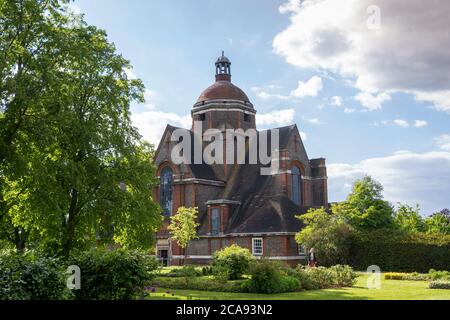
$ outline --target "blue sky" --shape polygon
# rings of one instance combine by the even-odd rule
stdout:
[[[147,104],[133,106],[135,123],[147,139],[156,144],[166,122],[181,126],[188,123],[190,109],[202,91],[212,83],[214,78],[214,62],[223,49],[232,62],[233,82],[246,92],[260,115],[260,127],[274,127],[296,123],[304,134],[304,143],[310,158],[325,157],[329,166],[330,201],[343,200],[353,180],[365,173],[370,174],[384,184],[386,198],[394,203],[398,201],[421,204],[424,214],[450,206],[450,93],[450,61],[449,4],[443,0],[438,11],[419,0],[371,1],[353,0],[338,4],[332,0],[316,0],[303,4],[299,1],[265,1],[257,0],[235,1],[218,1],[78,0],[74,3],[84,13],[87,21],[107,31],[109,38],[134,67],[131,73],[144,81],[147,89]],[[376,4],[380,12],[367,10],[370,4]],[[435,14],[433,21],[425,20],[431,13]]]

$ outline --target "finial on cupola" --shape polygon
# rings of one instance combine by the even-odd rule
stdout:
[[[224,51],[222,51],[222,56],[218,58],[215,64],[216,66],[216,81],[227,81],[231,82],[231,63],[229,59],[224,55]]]

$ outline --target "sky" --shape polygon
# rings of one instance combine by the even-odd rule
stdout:
[[[73,9],[84,14],[87,22],[106,30],[110,41],[114,42],[118,51],[131,62],[133,69],[127,71],[129,76],[142,79],[146,87],[146,104],[133,105],[133,122],[144,137],[156,146],[167,123],[185,127],[190,127],[190,110],[202,91],[214,82],[214,62],[223,50],[231,62],[232,81],[246,92],[258,112],[257,123],[260,129],[296,124],[300,129],[309,158],[323,157],[327,159],[330,202],[345,200],[354,180],[367,173],[383,184],[385,198],[395,204],[399,202],[421,206],[423,216],[450,206],[450,19],[450,2],[446,0],[312,0],[308,1],[290,0],[219,0],[76,0]]]

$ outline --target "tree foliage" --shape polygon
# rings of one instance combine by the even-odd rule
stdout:
[[[382,228],[388,228],[393,226],[393,209],[389,202],[385,201],[382,194],[383,188],[380,183],[369,176],[364,176],[363,178],[354,182],[352,190],[345,202],[340,206],[340,211],[346,218],[350,224],[359,229],[370,230]]]
[[[428,233],[440,233],[450,235],[450,212],[448,209],[444,209],[439,212],[433,214],[427,218],[425,220],[426,228]]]
[[[425,232],[426,228],[424,221],[420,214],[420,208],[417,204],[415,208],[408,205],[399,203],[397,209],[395,213],[394,220],[395,225],[402,230],[409,232]]]
[[[191,240],[198,238],[197,231],[197,227],[200,225],[197,221],[198,212],[198,208],[192,208],[180,207],[175,215],[170,218],[170,223],[168,229],[171,234],[171,238],[177,242],[179,246],[185,249]]]
[[[331,212],[327,212],[324,208],[316,209],[311,209],[305,214],[296,217],[301,220],[305,226],[300,232],[295,235],[296,242],[310,248],[315,247],[319,259],[318,263],[322,265],[332,265],[338,263],[344,263],[347,256],[348,247],[347,240],[351,232],[351,226],[345,220],[340,211],[339,205],[335,205],[331,207]]]
[[[156,184],[154,167],[151,163],[154,148],[142,141],[130,118],[130,106],[133,101],[142,102],[144,88],[141,81],[127,78],[125,70],[131,68],[130,63],[120,55],[108,40],[105,32],[84,22],[82,16],[75,16],[66,10],[67,1],[1,0],[0,37],[0,71],[2,78],[0,90],[0,122],[1,232],[5,238],[22,245],[27,240],[31,246],[42,246],[67,254],[74,248],[100,242],[116,243],[126,247],[145,248],[153,241],[153,233],[161,223],[159,207],[150,197],[150,190]]]

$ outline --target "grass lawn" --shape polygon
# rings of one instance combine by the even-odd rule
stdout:
[[[190,299],[213,300],[237,300],[241,299],[256,300],[374,300],[450,300],[450,290],[436,289],[428,289],[428,281],[386,280],[382,279],[381,289],[366,289],[367,275],[361,275],[354,288],[330,289],[298,292],[268,295],[262,294],[232,293],[201,291],[184,290],[158,289],[156,293],[151,293],[149,299],[166,300],[183,300]]]

